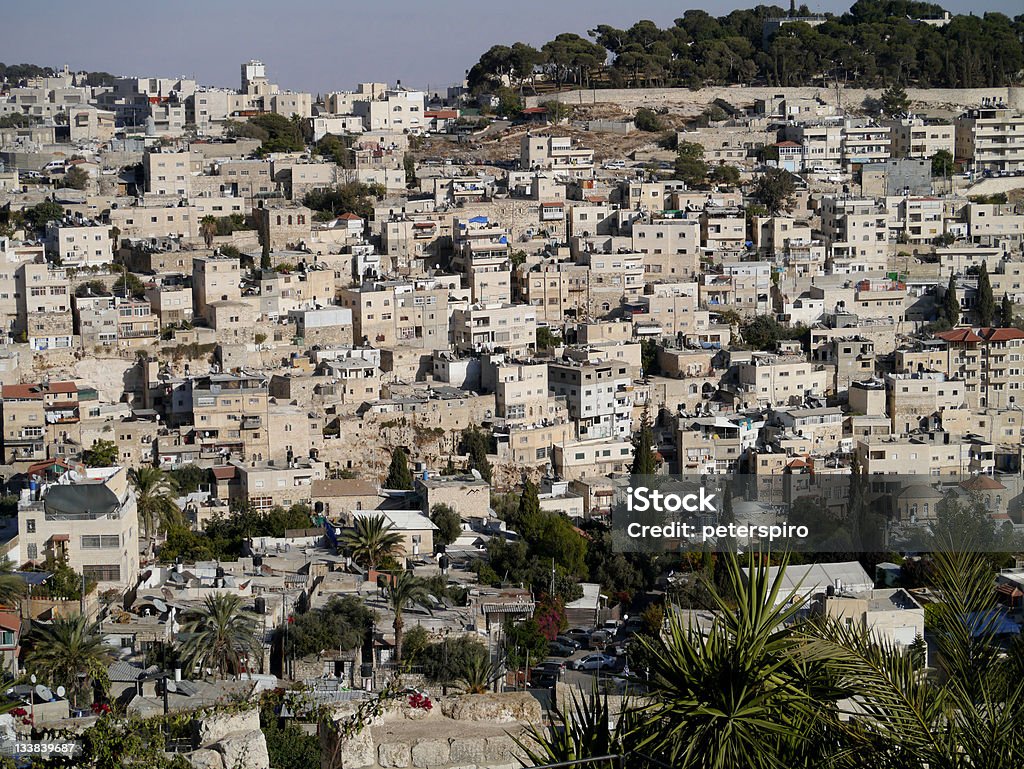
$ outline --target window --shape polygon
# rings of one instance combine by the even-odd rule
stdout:
[[[36,533],[36,519],[26,519],[26,533]]]
[[[120,535],[81,535],[80,539],[81,549],[115,549],[120,547]]]
[[[83,566],[83,575],[86,579],[101,582],[120,581],[120,566],[115,564],[110,565],[87,565]]]
[[[38,547],[36,543],[28,543],[26,547],[26,552],[28,560],[36,560],[38,557]]]

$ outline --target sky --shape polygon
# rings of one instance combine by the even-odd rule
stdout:
[[[265,62],[268,79],[286,89],[319,93],[352,89],[358,82],[401,82],[408,87],[439,89],[461,80],[464,72],[493,44],[521,41],[539,45],[563,31],[582,34],[602,22],[623,28],[642,18],[666,27],[688,8],[700,8],[718,16],[739,6],[737,0],[676,1],[664,0],[373,0],[364,3],[351,0],[184,0],[168,1],[126,0],[1,0],[7,6],[0,32],[0,61],[87,70],[139,76],[191,76],[201,84],[238,88],[240,63],[254,58]],[[1021,0],[988,0],[981,6],[968,0],[940,3],[953,13],[999,11],[1012,16],[1021,13]],[[812,12],[843,12],[850,0],[806,1]]]

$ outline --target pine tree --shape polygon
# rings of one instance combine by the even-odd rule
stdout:
[[[390,489],[412,490],[413,486],[413,481],[412,474],[409,468],[409,460],[405,449],[399,446],[393,449],[388,474],[383,487]]]
[[[950,326],[955,326],[959,323],[960,317],[960,307],[956,292],[956,285],[955,276],[951,273],[945,295],[943,299],[941,317],[947,321]]]
[[[654,475],[656,468],[656,459],[652,446],[654,442],[654,436],[649,413],[645,406],[641,419],[640,429],[635,433],[632,441],[634,456],[630,474],[637,475]]]
[[[976,311],[980,325],[984,327],[988,327],[992,325],[995,319],[996,306],[986,264],[982,262],[978,275],[978,286],[977,290]]]
[[[1000,325],[1003,327],[1012,327],[1014,322],[1013,304],[1009,298],[1007,293],[1004,292],[1001,303],[1000,314]]]

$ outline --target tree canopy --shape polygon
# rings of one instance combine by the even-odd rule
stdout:
[[[492,91],[498,84],[521,88],[539,73],[557,86],[604,87],[647,87],[720,85],[757,83],[773,86],[829,85],[837,80],[859,87],[888,87],[892,93],[882,103],[883,110],[894,115],[906,111],[904,86],[961,88],[1000,87],[1012,84],[1024,68],[1024,44],[1019,21],[997,12],[953,16],[944,27],[915,23],[917,19],[942,18],[942,6],[911,0],[856,0],[845,14],[823,14],[824,23],[814,25],[791,20],[765,35],[765,20],[790,16],[783,7],[768,5],[737,9],[718,18],[698,9],[687,10],[664,29],[645,19],[623,29],[599,23],[588,31],[589,40],[573,33],[561,33],[538,49],[522,44],[491,46],[469,72],[469,85],[475,92]],[[812,16],[810,8],[792,9],[799,18]]]

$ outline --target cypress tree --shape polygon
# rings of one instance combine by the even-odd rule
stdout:
[[[960,307],[956,292],[956,287],[955,276],[951,273],[945,295],[943,301],[941,312],[941,317],[947,321],[950,326],[955,326],[959,323],[960,315]]]
[[[980,326],[987,327],[992,326],[995,320],[996,306],[986,264],[982,262],[978,275],[978,282],[976,306],[976,311]]]
[[[1014,322],[1013,305],[1009,298],[1007,293],[1004,292],[1001,303],[1000,314],[1000,325],[1003,327],[1012,327]]]
[[[388,474],[385,480],[384,487],[388,489],[394,489],[411,490],[413,487],[413,481],[412,474],[409,468],[408,456],[404,448],[400,447],[393,448]]]
[[[633,436],[633,448],[634,456],[630,474],[637,475],[654,475],[656,468],[656,460],[654,451],[652,447],[654,440],[653,430],[651,424],[649,413],[646,406],[641,417],[640,429]]]

